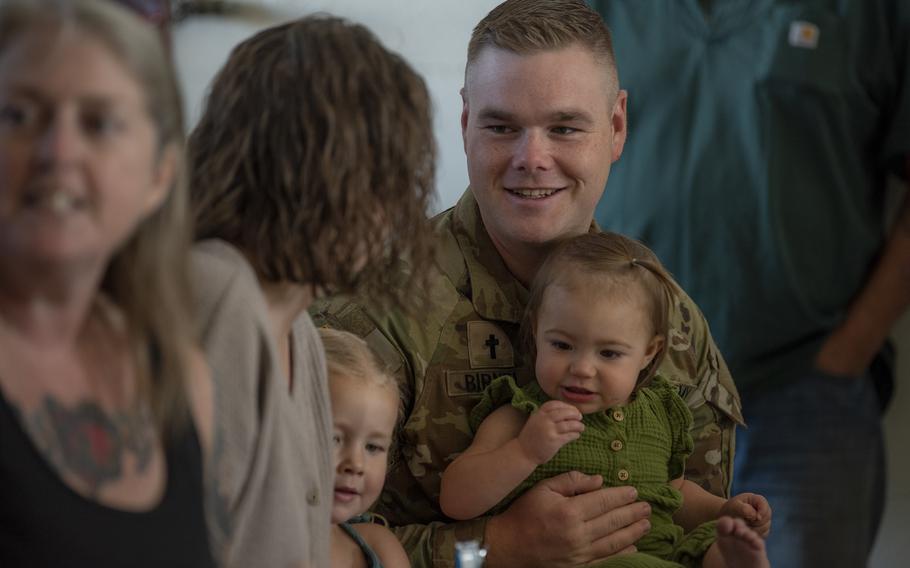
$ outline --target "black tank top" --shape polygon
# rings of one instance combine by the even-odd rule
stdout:
[[[181,567],[204,568],[214,566],[209,549],[203,507],[202,463],[199,442],[191,420],[181,436],[175,438],[165,449],[167,478],[164,496],[155,508],[142,512],[123,511],[102,505],[81,496],[61,481],[21,427],[8,403],[0,391],[0,568],[34,567],[131,567]]]

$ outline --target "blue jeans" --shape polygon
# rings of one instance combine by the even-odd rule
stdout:
[[[780,388],[754,396],[743,395],[744,414],[748,428],[737,430],[733,492],[757,492],[767,498],[773,510],[772,528],[766,544],[771,566],[778,568],[842,567],[847,568],[865,567],[882,517],[884,502],[884,454],[880,412],[874,386],[868,375],[859,379],[834,377],[815,372]]]

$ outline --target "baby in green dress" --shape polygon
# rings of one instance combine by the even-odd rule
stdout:
[[[623,236],[607,232],[586,234],[565,241],[551,253],[533,281],[525,320],[538,382],[520,386],[509,375],[495,379],[471,415],[475,440],[443,473],[440,501],[443,512],[455,519],[467,519],[502,509],[538,481],[570,470],[602,476],[605,485],[632,485],[652,507],[651,531],[636,544],[636,552],[612,557],[601,566],[686,566],[766,568],[768,564],[763,537],[770,531],[771,508],[761,495],[744,493],[725,501],[683,478],[685,460],[694,445],[689,430],[693,417],[671,383],[656,373],[667,347],[670,314],[679,290],[672,279],[648,247]]]

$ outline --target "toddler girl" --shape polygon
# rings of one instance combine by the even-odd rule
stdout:
[[[542,479],[572,470],[601,475],[607,485],[633,485],[652,508],[650,532],[636,544],[637,553],[607,560],[606,566],[736,566],[761,568],[769,566],[762,537],[769,532],[771,511],[763,496],[742,493],[726,501],[683,479],[685,459],[694,446],[689,431],[692,419],[687,406],[667,379],[655,374],[669,341],[668,315],[678,288],[652,252],[640,243],[613,233],[588,233],[564,242],[551,253],[533,281],[525,320],[538,382],[519,387],[509,376],[496,378],[470,416],[476,434],[472,444],[443,473],[440,501],[443,511],[454,519],[466,519],[505,508],[516,497]]]
[[[351,333],[323,328],[320,332],[326,354],[333,419],[335,477],[332,522],[331,558],[333,568],[350,568],[364,566],[375,568],[408,568],[410,564],[405,552],[395,535],[386,527],[372,522],[366,512],[379,496],[385,480],[388,454],[398,416],[399,398],[396,380],[385,372],[382,365],[365,342]]]

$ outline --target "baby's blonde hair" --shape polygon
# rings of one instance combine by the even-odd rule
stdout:
[[[397,393],[398,388],[397,381],[388,371],[386,366],[364,340],[350,332],[327,328],[320,328],[319,331],[325,350],[328,372],[330,381],[339,376],[354,378],[377,386],[391,389]]]

